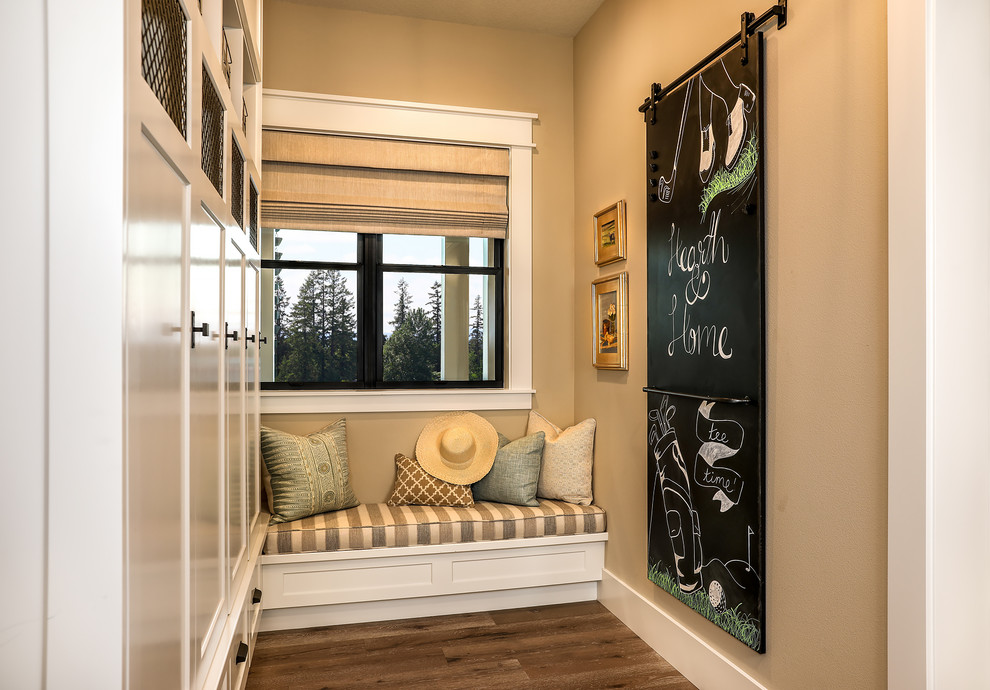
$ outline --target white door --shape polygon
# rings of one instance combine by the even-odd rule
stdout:
[[[222,275],[223,227],[201,204],[193,208],[190,234],[189,281],[190,359],[189,412],[190,436],[189,446],[190,466],[189,497],[190,631],[191,677],[199,678],[212,657],[227,609],[225,580],[226,576],[225,559],[224,467],[222,450],[223,420],[222,358],[223,348],[223,323],[221,299]]]
[[[224,307],[226,392],[227,528],[229,568],[229,582],[238,581],[246,560],[248,542],[247,525],[245,426],[244,380],[245,347],[244,306],[244,252],[230,238],[225,243],[224,276]]]
[[[249,261],[245,266],[245,327],[247,335],[245,351],[246,356],[245,367],[245,408],[247,492],[247,504],[249,532],[253,531],[260,509],[259,493],[260,481],[260,460],[259,451],[260,421],[259,348],[263,345],[258,341],[261,336],[258,323],[259,294],[259,267]]]
[[[126,489],[127,541],[126,604],[129,651],[128,682],[130,687],[183,687],[184,582],[183,553],[184,408],[183,327],[185,320],[182,297],[184,216],[190,189],[145,130],[135,132],[129,147],[127,223],[125,238],[125,341]]]

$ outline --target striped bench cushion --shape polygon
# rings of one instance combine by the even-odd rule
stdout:
[[[529,507],[489,502],[477,502],[471,507],[391,506],[381,503],[360,505],[356,507],[269,526],[264,547],[264,554],[280,554],[337,551],[417,545],[428,545],[605,532],[605,511],[594,505],[582,506],[559,501],[539,499],[539,506]]]

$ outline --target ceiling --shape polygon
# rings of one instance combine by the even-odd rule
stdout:
[[[574,36],[601,5],[604,0],[294,0],[301,3],[331,8],[362,11],[379,14],[403,16],[504,29],[538,32],[562,36]]]

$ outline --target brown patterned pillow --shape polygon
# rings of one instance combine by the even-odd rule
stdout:
[[[416,505],[467,507],[475,505],[470,485],[456,485],[441,480],[427,473],[417,461],[398,453],[395,457],[396,469],[396,477],[394,489],[386,504],[391,506]]]

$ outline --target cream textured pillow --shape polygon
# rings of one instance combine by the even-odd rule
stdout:
[[[526,436],[542,431],[546,435],[537,493],[539,497],[564,501],[581,505],[590,505],[592,501],[592,473],[596,419],[590,418],[564,430],[560,428],[535,411],[530,411]]]
[[[391,506],[416,505],[466,507],[475,505],[470,485],[459,485],[446,482],[427,473],[417,461],[398,452],[395,456],[396,478],[393,491],[386,503]]]

